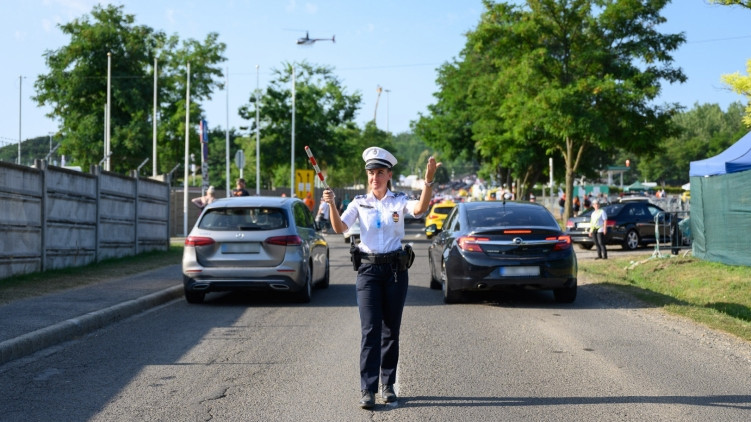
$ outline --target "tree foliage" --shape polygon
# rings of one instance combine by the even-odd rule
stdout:
[[[690,162],[703,159],[719,154],[740,139],[747,131],[742,122],[744,114],[743,106],[737,101],[729,106],[727,112],[723,112],[718,104],[695,104],[692,109],[676,115],[673,120],[680,131],[678,135],[667,138],[661,141],[661,148],[643,155],[636,163],[636,169],[643,178],[667,185],[678,186],[688,182]]]
[[[353,156],[352,136],[358,132],[354,119],[361,100],[360,93],[347,94],[341,82],[329,67],[304,63],[284,63],[281,68],[272,70],[274,77],[260,99],[260,131],[263,180],[272,182],[274,186],[289,184],[291,157],[292,123],[292,79],[294,70],[295,84],[295,146],[294,155],[296,168],[309,168],[308,160],[304,147],[309,146],[315,155],[321,168],[346,168]],[[239,115],[250,122],[251,132],[256,131],[256,95],[251,95],[248,102],[239,109]],[[244,143],[243,148],[247,149],[250,145]]]
[[[152,156],[153,88],[153,66],[155,57],[159,58],[158,108],[160,117],[158,140],[160,172],[169,171],[178,161],[184,144],[185,112],[186,62],[192,61],[191,94],[191,136],[197,144],[196,127],[202,112],[200,102],[210,98],[213,88],[220,85],[216,80],[223,75],[216,64],[224,60],[225,44],[218,42],[217,34],[210,34],[203,43],[192,40],[181,43],[176,36],[168,37],[163,33],[135,23],[135,16],[124,13],[123,6],[104,6],[96,5],[89,16],[83,16],[60,26],[63,33],[70,36],[70,44],[44,53],[49,73],[38,76],[35,83],[36,93],[35,100],[41,105],[49,105],[52,109],[48,116],[61,120],[60,134],[63,139],[60,153],[66,154],[72,161],[85,168],[100,161],[104,151],[104,112],[107,101],[107,56],[111,54],[111,107],[110,128],[113,171],[125,172],[136,167],[144,158]]]
[[[547,156],[561,156],[565,169],[566,196],[570,202],[574,176],[587,156],[587,151],[610,151],[620,146],[636,153],[654,149],[657,141],[675,133],[670,118],[678,109],[677,105],[653,105],[663,81],[680,83],[686,79],[681,70],[673,67],[671,54],[684,40],[683,34],[661,34],[655,29],[666,20],[659,13],[668,0],[633,1],[599,0],[528,0],[524,6],[484,1],[486,10],[475,30],[469,32],[461,61],[443,67],[438,82],[441,90],[438,103],[430,109],[439,115],[421,119],[415,127],[432,145],[438,138],[460,140],[457,147],[468,152],[468,136],[483,165],[513,174],[512,178],[534,178],[534,171]]]

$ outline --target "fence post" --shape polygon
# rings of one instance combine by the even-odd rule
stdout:
[[[46,254],[48,238],[47,229],[47,203],[48,191],[47,186],[48,172],[47,163],[45,160],[35,159],[34,166],[41,171],[41,181],[40,210],[41,237],[40,242],[40,271],[43,272],[47,270],[47,259]]]
[[[100,225],[101,227],[101,178],[102,176],[101,171],[101,167],[98,165],[91,165],[90,172],[96,176],[96,211],[95,246],[95,262],[100,262],[101,234]]]

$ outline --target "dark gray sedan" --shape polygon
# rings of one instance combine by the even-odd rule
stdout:
[[[235,290],[275,291],[291,293],[299,302],[310,302],[313,285],[324,288],[329,286],[329,252],[328,245],[307,206],[300,199],[281,197],[233,197],[217,200],[206,207],[186,239],[182,264],[186,300],[191,303],[201,303],[208,292]]]
[[[556,301],[569,303],[575,301],[577,290],[577,262],[570,237],[564,234],[552,214],[540,204],[526,202],[484,201],[476,202],[458,203],[443,224],[443,229],[433,234],[434,239],[429,249],[431,288],[442,289],[444,301],[448,303],[460,301],[469,293],[476,294],[510,288],[528,288],[552,290]],[[436,231],[435,227],[428,227],[426,231]]]

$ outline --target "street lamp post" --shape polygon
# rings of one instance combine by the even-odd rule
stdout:
[[[19,78],[19,128],[18,147],[18,151],[17,164],[21,165],[21,153],[22,131],[22,81],[23,77],[22,74]]]
[[[386,131],[388,134],[389,130],[389,106],[390,100],[389,102],[390,96],[389,97],[390,91],[390,89],[385,89],[387,100],[387,114]]]
[[[259,83],[259,65],[256,65],[257,77],[256,100],[256,195],[260,197],[260,131],[259,120],[260,114],[259,110],[260,104],[259,96],[260,92]]]
[[[291,163],[290,186],[290,197],[292,197],[294,193],[295,169],[295,154],[294,150],[295,146],[295,100],[296,92],[295,87],[296,83],[295,74],[295,68],[293,63],[292,68],[292,110],[291,133]]]

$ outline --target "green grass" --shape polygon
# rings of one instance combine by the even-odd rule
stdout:
[[[105,260],[98,263],[93,263],[86,266],[47,271],[16,276],[0,280],[0,305],[20,299],[108,280],[138,273],[162,267],[166,265],[179,264],[182,258],[183,248],[182,244],[172,244],[168,251],[154,251],[128,257]]]
[[[668,312],[689,318],[704,325],[729,333],[747,341],[751,341],[751,267],[733,266],[704,261],[690,257],[676,257],[653,259],[645,256],[635,261],[631,258],[618,258],[606,260],[580,262],[579,270],[597,283],[610,285],[627,292],[650,304],[660,307]]]

